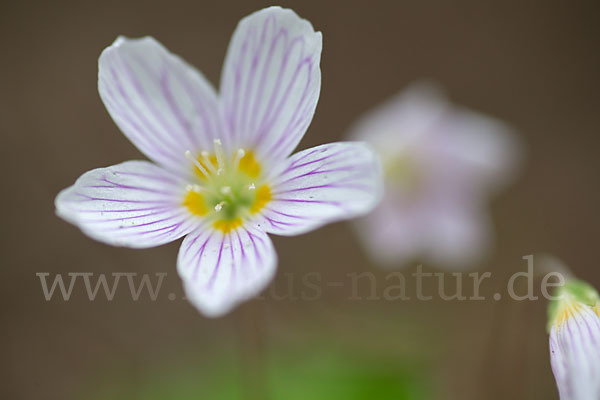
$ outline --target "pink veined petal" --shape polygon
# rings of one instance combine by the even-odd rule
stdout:
[[[226,233],[216,230],[209,226],[201,226],[185,238],[179,252],[177,264],[178,272],[183,281],[188,300],[205,316],[216,317],[226,313],[239,303],[256,295],[271,281],[276,269],[277,257],[271,241],[265,233],[252,227],[241,227]]]
[[[552,369],[555,377],[561,400],[588,400],[600,398],[600,317],[588,306],[580,305],[580,309],[560,325],[553,325],[550,336],[550,352]]]
[[[482,260],[491,247],[492,230],[489,216],[478,207],[467,203],[439,205],[432,207],[424,221],[425,230],[424,239],[426,243],[425,255],[436,264],[454,269],[462,269],[472,267]]]
[[[431,83],[419,82],[404,90],[398,95],[368,113],[359,120],[351,132],[351,137],[367,141],[379,153],[386,168],[386,194],[381,206],[358,226],[359,233],[375,260],[387,264],[397,264],[415,257],[425,257],[440,265],[456,268],[475,264],[486,253],[491,242],[490,218],[484,211],[491,190],[506,183],[517,164],[519,149],[510,129],[498,121],[454,105],[446,99],[442,91]]]
[[[445,99],[441,91],[436,85],[426,82],[419,82],[411,85],[397,95],[370,110],[355,123],[348,135],[352,140],[359,140],[369,142],[385,159],[385,156],[394,156],[407,150],[414,152],[414,146],[419,144],[433,129],[437,123],[448,111],[451,106]]]
[[[99,59],[99,71],[98,86],[100,95],[110,115],[125,135],[145,154],[151,159],[172,170],[184,169],[188,173],[184,154],[186,150],[196,152],[202,149],[213,149],[213,139],[223,136],[215,91],[199,72],[176,55],[172,54],[152,37],[130,39],[119,37],[113,44],[104,50]]]
[[[426,241],[423,237],[428,233],[424,226],[427,218],[420,204],[403,204],[387,192],[383,199],[367,217],[357,219],[353,225],[365,249],[374,261],[385,267],[392,268],[405,264],[423,254],[426,247]]]
[[[436,172],[439,180],[453,181],[457,185],[469,187],[478,187],[482,190],[487,191],[505,186],[513,178],[516,171],[521,162],[521,155],[520,146],[514,132],[504,123],[495,119],[462,107],[453,107],[431,128],[432,132],[428,143],[432,158],[435,162],[433,168]]]
[[[263,209],[259,224],[267,232],[282,235],[296,235],[309,231],[329,222],[350,218],[369,212],[379,201],[382,191],[382,180],[379,159],[369,147],[359,142],[340,142],[315,147],[298,153],[288,159],[283,169],[272,181],[272,199]]]
[[[321,32],[315,32],[309,21],[299,18],[292,10],[270,7],[249,15],[240,22],[232,37],[223,69],[221,84],[221,93],[226,127],[236,146],[254,149],[263,160],[280,160],[288,156],[300,141],[312,119],[320,92],[321,78],[319,65],[322,45]]]
[[[491,225],[488,215],[482,211],[480,204],[471,204],[468,198],[460,201],[454,200],[448,195],[437,198],[431,195],[423,198],[407,199],[388,191],[374,211],[366,217],[356,221],[355,228],[370,256],[383,267],[397,267],[405,265],[409,260],[426,259],[440,266],[455,269],[460,269],[473,266],[488,252],[491,242]]]
[[[157,246],[175,240],[189,232],[198,224],[197,219],[191,216],[181,204],[183,183],[173,174],[149,162],[143,161],[129,161],[114,166],[92,170],[82,175],[74,185],[60,192],[55,201],[56,211],[59,216],[77,226],[87,235],[97,240],[113,245],[140,248]]]

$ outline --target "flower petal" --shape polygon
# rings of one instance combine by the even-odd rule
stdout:
[[[461,204],[453,204],[449,202],[445,204],[439,204],[435,207],[431,207],[425,223],[424,239],[427,243],[426,254],[433,263],[453,269],[462,269],[472,267],[482,260],[487,254],[492,244],[492,226],[489,216],[478,207],[465,202]]]
[[[227,129],[236,146],[253,148],[262,159],[283,159],[291,153],[301,139],[312,119],[319,96],[321,81],[319,65],[322,45],[321,32],[315,32],[309,21],[299,18],[293,11],[276,7],[270,7],[252,14],[242,20],[233,34],[222,73],[221,92]]]
[[[407,263],[423,253],[427,243],[424,237],[427,233],[425,227],[427,218],[423,214],[424,208],[417,204],[406,204],[398,203],[395,197],[386,192],[381,201],[367,217],[357,219],[353,225],[365,249],[373,260],[382,266],[390,268],[399,266]]]
[[[177,56],[172,54],[153,38],[128,39],[120,37],[110,46],[104,50],[99,59],[99,78],[98,85],[100,96],[113,119],[127,137],[144,153],[153,160],[170,169],[186,168],[184,153],[187,149],[193,152],[213,147],[212,140],[221,136],[221,128],[215,91],[200,73]]]
[[[373,258],[383,264],[397,265],[418,257],[427,258],[437,264],[455,268],[463,268],[479,261],[490,248],[492,236],[490,219],[485,211],[491,190],[501,187],[515,170],[519,154],[516,139],[509,128],[497,120],[452,104],[438,87],[432,83],[418,82],[369,112],[356,123],[349,137],[365,140],[374,147],[381,156],[385,171],[386,195],[380,206],[369,217],[370,221],[361,221],[358,230]]]
[[[82,175],[74,185],[60,192],[55,201],[56,211],[59,216],[76,225],[87,235],[97,240],[114,245],[140,248],[157,246],[175,240],[192,230],[197,223],[197,219],[191,216],[181,204],[184,184],[174,175],[151,163],[144,161],[130,161],[114,166],[92,170]]]
[[[201,312],[207,316],[216,317],[224,314],[237,304],[259,293],[271,280],[276,268],[277,257],[271,241],[265,233],[252,227],[241,227],[226,233],[208,226],[204,226],[199,228],[184,239],[178,255],[178,272],[183,281],[188,300]]]
[[[471,267],[482,259],[491,246],[491,224],[488,216],[478,206],[467,203],[468,198],[461,201],[451,199],[449,194],[443,192],[438,196],[427,196],[423,198],[408,199],[387,191],[383,199],[368,217],[357,220],[355,226],[365,248],[373,260],[385,267],[398,267],[420,258],[428,260],[439,266],[455,269]]]
[[[600,398],[600,317],[588,306],[580,304],[576,312],[562,323],[553,326],[550,335],[550,352],[552,368],[559,391],[561,400],[583,400]]]
[[[441,91],[435,84],[427,82],[418,82],[412,84],[397,95],[368,111],[355,122],[348,135],[353,140],[363,140],[371,144],[381,155],[384,160],[388,157],[394,157],[408,149],[412,152],[415,146],[419,144],[430,131],[434,131],[439,120],[448,110],[449,106]]]
[[[421,168],[427,168],[428,175],[434,175],[438,183],[446,182],[455,187],[466,187],[466,191],[476,186],[478,190],[500,188],[510,181],[519,166],[521,158],[521,147],[517,137],[509,126],[496,119],[472,110],[452,104],[438,86],[429,82],[416,82],[396,96],[369,112],[359,120],[351,131],[350,137],[370,142],[381,155],[384,161],[396,158],[401,154],[408,154],[413,162],[418,162]]]
[[[465,184],[469,186],[477,185],[484,189],[490,190],[504,187],[514,176],[521,162],[521,147],[514,132],[504,123],[493,118],[462,107],[455,107],[439,119],[435,133],[431,135],[430,142],[432,155],[436,161],[434,168],[438,171],[438,179],[446,180],[451,179],[458,184]]]
[[[263,208],[260,227],[268,232],[281,235],[294,235],[306,232],[333,221],[350,218],[367,213],[378,203],[382,192],[382,180],[379,159],[369,147],[359,142],[340,142],[315,147],[298,153],[289,159],[285,168],[273,181],[272,200]]]

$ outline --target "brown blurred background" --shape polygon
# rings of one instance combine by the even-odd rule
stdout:
[[[326,288],[318,301],[268,299],[248,304],[222,319],[203,319],[186,301],[131,301],[123,290],[113,301],[88,301],[82,286],[76,287],[71,301],[45,301],[36,272],[64,273],[71,272],[168,272],[160,293],[182,293],[174,267],[178,243],[143,251],[114,248],[93,241],[54,215],[53,197],[86,170],[143,157],[118,130],[103,107],[96,89],[97,57],[119,35],[133,36],[151,35],[204,72],[208,79],[217,84],[228,41],[240,17],[270,4],[256,1],[212,2],[171,0],[167,2],[143,1],[42,1],[4,2],[0,5],[2,169],[4,177],[3,195],[1,308],[3,368],[0,397],[8,399],[85,399],[108,382],[117,382],[115,398],[142,399],[144,382],[191,368],[190,385],[203,392],[203,374],[215,374],[214,364],[224,365],[221,373],[252,380],[237,365],[264,365],[272,357],[294,364],[297,355],[330,351],[396,360],[425,371],[435,399],[557,399],[549,363],[545,327],[545,302],[423,302],[347,301],[347,290]],[[505,120],[520,132],[528,157],[518,181],[492,204],[497,236],[495,251],[479,269],[493,271],[494,279],[484,290],[491,294],[513,272],[524,269],[523,255],[546,251],[562,257],[580,277],[600,288],[600,274],[595,253],[600,231],[599,143],[600,107],[600,29],[597,2],[448,1],[341,2],[301,1],[283,2],[323,32],[322,89],[317,112],[301,148],[341,139],[355,117],[420,77],[438,81],[457,102]],[[334,282],[355,271],[373,271],[381,281],[385,274],[368,263],[347,223],[339,223],[298,238],[274,238],[281,262],[276,285],[285,289],[288,276],[298,280],[307,272],[319,271]]]

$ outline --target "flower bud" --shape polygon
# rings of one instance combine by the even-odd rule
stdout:
[[[585,282],[577,281],[568,281],[565,285],[558,289],[557,298],[549,307],[550,354],[552,368],[558,388],[561,400],[600,400],[600,298],[597,291]]]

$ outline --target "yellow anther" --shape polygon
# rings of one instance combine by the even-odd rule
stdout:
[[[217,174],[217,170],[216,170],[212,160],[210,158],[210,154],[205,150],[201,152],[201,156],[204,164],[212,174]]]
[[[191,151],[187,150],[186,149],[185,156],[185,157],[193,163],[201,172],[207,179],[209,176],[209,174],[201,163],[192,155]]]

